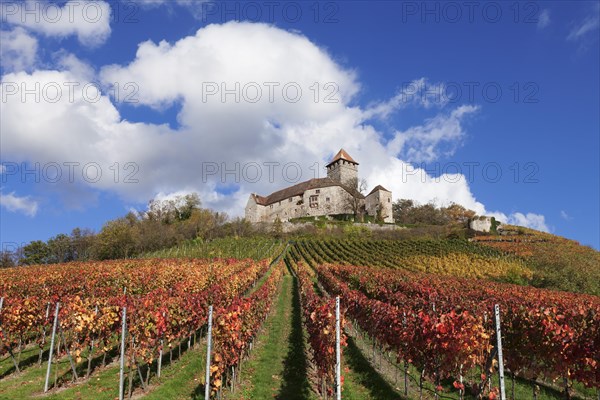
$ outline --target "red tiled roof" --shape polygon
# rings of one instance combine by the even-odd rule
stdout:
[[[284,189],[275,192],[266,197],[254,194],[253,196],[256,203],[265,206],[287,199],[294,196],[302,196],[305,191],[308,190],[336,186],[341,187],[351,194],[360,198],[365,198],[362,194],[356,190],[342,184],[329,178],[314,178],[307,181],[302,182]]]
[[[359,165],[343,148],[339,150],[339,151],[333,158],[330,162],[330,163],[325,166],[328,167],[332,164],[341,159],[344,160],[348,161],[357,165]]]

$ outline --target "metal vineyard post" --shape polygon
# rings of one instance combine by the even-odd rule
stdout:
[[[49,381],[51,370],[51,366],[54,348],[54,344],[56,333],[60,303],[61,302],[56,302],[55,313],[52,332],[50,349],[49,352],[49,356],[47,369],[44,389],[44,393],[48,391]]]
[[[121,347],[120,370],[119,393],[119,399],[122,400],[124,399],[124,379],[125,357],[125,351],[126,329],[126,308],[124,305],[122,313],[122,322],[121,343]]]
[[[336,299],[336,396],[337,400],[341,400],[341,361],[340,338],[340,300],[339,295]]]
[[[205,400],[210,400],[210,366],[211,358],[212,336],[212,320],[213,308],[212,304],[209,308],[208,320],[207,343],[207,351],[206,364],[205,387]]]
[[[501,400],[506,400],[504,373],[503,357],[502,348],[502,343],[500,321],[500,309],[498,304],[494,305],[495,316],[496,334],[497,340],[498,362],[498,366],[500,389],[500,396]]]

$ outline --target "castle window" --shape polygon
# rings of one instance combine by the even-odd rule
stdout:
[[[391,201],[391,199],[389,198],[387,200],[389,204]]]
[[[330,202],[330,198],[328,197],[326,197],[326,202]]]
[[[288,202],[292,202],[293,201],[293,197],[290,197],[288,200]]]
[[[311,195],[309,199],[309,206],[312,208],[318,208],[318,196],[316,195]]]
[[[320,192],[320,191],[318,188],[316,191],[316,194],[319,194]]]

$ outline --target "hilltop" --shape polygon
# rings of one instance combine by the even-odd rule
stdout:
[[[178,246],[150,253],[144,253],[139,257],[208,257],[212,255],[237,257],[242,253],[247,253],[253,258],[261,258],[260,249],[279,248],[274,243],[291,242],[298,248],[312,254],[321,254],[322,259],[316,261],[337,262],[355,265],[384,267],[467,278],[486,279],[515,284],[587,294],[600,295],[600,252],[588,246],[584,246],[573,240],[523,227],[503,225],[503,235],[471,231],[462,224],[401,226],[370,224],[355,224],[347,221],[303,220],[293,232],[286,233],[277,223],[262,227],[262,232],[250,237],[233,236],[205,241],[200,240],[190,241]]]

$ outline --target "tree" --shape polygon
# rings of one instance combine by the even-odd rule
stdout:
[[[143,218],[159,221],[166,224],[170,224],[179,221],[183,221],[189,219],[192,215],[194,211],[200,209],[201,202],[198,193],[191,193],[183,196],[179,195],[175,196],[174,198],[162,200],[154,199],[148,203],[148,210],[143,213]]]
[[[82,229],[77,227],[73,229],[70,236],[73,255],[73,259],[81,261],[90,259],[92,255],[92,249],[94,244],[95,236],[91,230],[86,228]]]
[[[104,225],[101,231],[96,237],[94,245],[94,252],[95,258],[102,260],[109,259],[126,258],[133,255],[136,243],[136,241],[133,228],[128,220],[124,218],[114,220],[110,221]]]
[[[45,242],[38,240],[31,242],[23,247],[23,257],[20,261],[21,264],[27,265],[44,264],[48,263],[49,259],[50,253],[48,245]]]
[[[442,212],[434,203],[430,202],[430,203],[415,207],[413,212],[414,212],[415,223],[419,223],[429,225],[445,225],[448,221],[446,217]]]
[[[0,268],[8,268],[16,266],[15,258],[13,253],[11,251],[7,250],[3,250],[1,251],[0,252]]]
[[[238,217],[223,225],[223,234],[227,236],[241,237],[248,236],[254,233],[254,229],[252,224],[244,218]]]
[[[177,218],[181,221],[189,219],[192,215],[194,211],[200,209],[201,204],[199,196],[197,193],[186,194],[177,204],[176,207],[177,214]]]
[[[383,209],[380,205],[377,205],[375,221],[378,223],[383,223],[388,216],[387,214],[384,214]]]
[[[74,260],[74,254],[71,239],[68,235],[64,234],[58,234],[48,240],[47,244],[49,255],[49,262],[54,263],[61,263],[70,261]]]
[[[367,181],[363,178],[359,180],[358,178],[352,178],[346,186],[349,196],[346,196],[344,203],[344,208],[350,211],[354,216],[355,222],[357,218],[362,222],[366,211],[364,203],[364,193],[367,188]]]
[[[400,199],[392,204],[393,216],[395,221],[404,224],[444,225],[450,222],[450,218],[446,212],[447,208],[439,208],[432,202],[423,205],[419,205],[409,199]],[[455,213],[459,213],[457,208],[453,207],[451,212]]]
[[[277,216],[273,224],[271,233],[272,233],[274,237],[279,238],[283,237],[283,225],[281,219]]]
[[[467,209],[459,204],[453,203],[447,207],[442,209],[442,211],[447,217],[451,222],[461,223],[465,224],[476,215],[475,211]]]
[[[397,222],[405,224],[412,222],[407,222],[408,218],[407,217],[410,213],[414,207],[414,203],[413,200],[407,199],[398,199],[397,201],[393,202],[392,207],[393,218]]]

